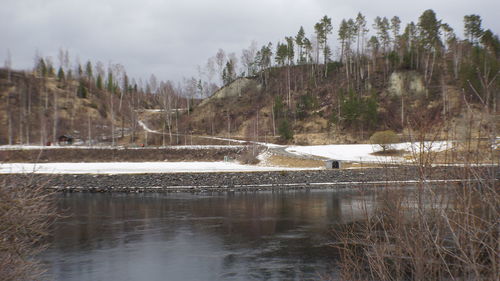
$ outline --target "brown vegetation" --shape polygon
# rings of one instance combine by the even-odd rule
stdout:
[[[0,162],[31,162],[35,163],[40,162],[125,162],[162,161],[221,161],[227,156],[234,159],[248,152],[253,153],[255,150],[251,147],[239,146],[241,147],[225,147],[210,149],[182,148],[94,148],[90,149],[68,148],[60,148],[40,150],[0,150]]]
[[[26,182],[17,182],[9,181],[7,177],[0,184],[0,279],[7,281],[37,280],[43,272],[43,268],[34,257],[46,246],[45,239],[48,235],[49,228],[55,218],[55,204],[52,193],[47,191],[41,183],[32,181]]]
[[[383,152],[385,152],[390,149],[392,144],[396,143],[400,140],[396,133],[390,130],[386,130],[384,131],[379,131],[374,133],[370,138],[370,142],[375,145],[377,145],[381,147]]]
[[[498,183],[500,161],[493,156],[498,154],[498,149],[493,149],[491,139],[496,137],[496,125],[490,121],[484,122],[477,116],[470,124],[478,122],[479,127],[467,127],[467,131],[476,130],[475,139],[469,134],[459,145],[466,148],[463,161],[463,167],[458,169],[453,177],[465,179],[459,183],[430,184],[426,181],[437,171],[432,165],[438,160],[455,161],[457,154],[446,151],[444,157],[428,151],[422,147],[413,152],[413,158],[419,169],[419,180],[414,189],[409,191],[390,186],[377,190],[376,195],[381,203],[373,208],[364,202],[364,219],[335,232],[336,241],[335,246],[340,251],[341,259],[339,266],[343,280],[497,280],[500,275],[500,191]],[[408,138],[417,141],[433,138],[442,129],[423,122],[416,122],[420,126]],[[481,139],[489,140],[486,148],[481,146]],[[489,164],[489,167],[474,166],[477,164]]]
[[[500,275],[499,237],[500,193],[494,179],[488,179],[488,175],[476,175],[487,180],[465,182],[455,186],[419,184],[413,192],[388,187],[377,192],[382,202],[370,215],[365,205],[365,220],[348,226],[341,232],[336,233],[342,261],[340,265],[343,280],[494,280]],[[463,172],[475,173],[472,169]]]
[[[266,164],[273,166],[287,167],[308,168],[321,168],[325,166],[324,162],[320,160],[306,159],[295,157],[289,157],[281,155],[271,155],[270,157],[266,159]]]

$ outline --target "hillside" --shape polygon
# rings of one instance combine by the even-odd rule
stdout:
[[[243,140],[303,144],[353,143],[367,142],[375,131],[391,130],[399,134],[403,140],[420,139],[495,138],[500,124],[498,111],[500,100],[500,39],[489,30],[480,37],[461,40],[437,21],[432,26],[419,26],[420,34],[408,30],[386,42],[385,47],[379,44],[375,36],[370,39],[371,45],[356,51],[346,45],[338,61],[331,60],[328,53],[323,53],[323,64],[318,49],[314,58],[312,49],[303,50],[301,45],[296,59],[293,41],[278,45],[275,55],[271,49],[271,44],[265,45],[250,58],[248,74],[236,75],[232,59],[221,56],[226,62],[225,68],[220,68],[224,85],[219,89],[216,84],[195,78],[184,79],[182,83],[159,81],[152,75],[148,81],[129,79],[124,69],[119,65],[110,66],[106,73],[100,62],[93,68],[89,60],[83,70],[80,64],[75,68],[60,66],[57,76],[49,58],[39,60],[33,71],[23,72],[0,68],[0,144],[45,144],[57,142],[59,136],[70,135],[80,143],[138,145],[219,144],[222,140],[208,137],[237,138]],[[432,18],[436,16],[430,10],[423,13]],[[447,32],[447,37],[442,39],[441,32]]]
[[[35,73],[11,72],[9,82],[7,70],[0,70],[0,116],[1,128],[0,143],[41,143],[56,142],[59,135],[70,135],[83,142],[99,143],[146,144],[152,145],[202,143],[217,144],[221,142],[196,138],[196,136],[219,136],[258,141],[304,144],[348,143],[367,142],[373,131],[389,129],[406,134],[417,126],[430,125],[438,129],[440,139],[452,127],[459,130],[470,115],[485,114],[477,102],[468,103],[458,81],[442,73],[426,87],[423,74],[419,70],[395,69],[389,74],[375,70],[358,91],[348,88],[348,80],[345,76],[345,67],[338,63],[331,63],[328,77],[319,79],[310,70],[310,66],[274,67],[266,70],[266,84],[262,75],[237,79],[200,102],[192,100],[190,109],[186,110],[186,100],[173,102],[172,95],[166,100],[165,95],[135,92],[122,95],[118,88],[114,93],[96,87],[86,79],[61,81],[54,77],[40,77]],[[148,130],[141,126],[141,122],[148,125]],[[85,89],[85,97],[81,92],[82,84]],[[498,126],[498,115],[494,122]]]
[[[137,120],[139,108],[153,108],[158,103],[149,95],[132,91],[123,93],[117,88],[111,91],[97,87],[95,79],[82,77],[78,79],[62,79],[49,75],[41,75],[35,72],[8,71],[0,68],[0,134],[0,144],[45,144],[57,142],[58,137],[62,135],[70,136],[80,142],[92,143],[133,142],[139,139]]]
[[[466,103],[458,82],[443,74],[429,85],[425,86],[423,74],[416,70],[396,69],[384,79],[384,72],[375,72],[363,84],[363,88],[358,92],[348,88],[343,67],[330,71],[328,77],[320,80],[314,85],[304,82],[312,79],[308,66],[293,66],[289,71],[286,67],[270,69],[268,82],[265,86],[259,77],[239,79],[223,88],[194,108],[189,118],[189,126],[195,134],[231,136],[249,140],[271,140],[304,144],[313,144],[365,142],[374,131],[390,129],[400,133],[409,131],[417,126],[432,126],[444,134],[447,128],[456,127],[463,123],[469,115],[467,105],[475,116],[481,112],[481,106],[476,103]],[[290,73],[290,93],[287,88],[288,73]],[[287,130],[292,134],[292,138],[286,139]]]

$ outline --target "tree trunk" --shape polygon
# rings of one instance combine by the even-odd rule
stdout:
[[[290,63],[287,68],[287,80],[288,96],[288,108],[291,109],[291,89],[290,82],[291,84],[290,79]]]
[[[88,118],[88,145],[91,146],[92,144],[91,128],[91,120],[90,113],[89,111]]]
[[[431,65],[429,77],[428,80],[429,78],[427,85],[430,85],[432,78],[434,67],[435,63],[436,51],[434,51],[432,56],[432,60]]]
[[[53,111],[54,109],[53,131],[53,141],[55,144],[57,140],[57,136],[58,118],[57,99],[57,95],[54,91],[53,95],[54,99]]]
[[[404,106],[404,95],[402,92],[401,97],[401,125],[404,130],[404,109],[405,111]]]
[[[31,140],[30,138],[31,130],[31,93],[32,89],[31,82],[28,86],[28,90],[27,95],[28,95],[27,108],[27,117],[26,132],[27,144],[30,144]]]
[[[110,122],[111,122],[110,126],[111,128],[111,132],[112,146],[115,146],[114,123],[114,106],[113,97],[111,93],[110,97],[111,107],[110,105],[111,112],[110,116],[111,118]]]
[[[271,110],[272,116],[273,133],[273,136],[276,136],[276,130],[275,119],[274,106],[274,102],[273,102]]]
[[[10,98],[8,93],[7,97],[7,101],[8,119],[8,144],[11,145],[13,144],[13,139],[12,116],[11,107],[9,103],[10,103]]]

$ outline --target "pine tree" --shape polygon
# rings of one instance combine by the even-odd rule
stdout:
[[[289,65],[293,64],[295,54],[294,49],[294,38],[292,37],[285,37],[286,43],[287,41],[286,48],[286,52],[287,64]]]
[[[110,93],[113,93],[114,89],[114,86],[113,75],[111,71],[108,71],[108,76],[106,88]]]
[[[49,63],[47,69],[47,75],[50,77],[55,77],[56,73],[55,72],[54,65],[53,67],[52,63]]]
[[[338,30],[338,39],[340,40],[341,44],[341,51],[340,62],[342,63],[344,60],[344,58],[346,43],[348,35],[348,30],[349,28],[346,20],[344,19],[342,19],[341,23]]]
[[[437,20],[435,12],[432,10],[426,10],[419,18],[418,29],[419,27],[419,40],[421,45],[424,49],[424,56],[425,60],[424,67],[424,80],[427,86],[429,85],[432,78],[436,57],[442,45],[440,38],[440,33],[441,21]]]
[[[305,63],[306,60],[304,56],[303,55],[304,42],[305,36],[305,32],[303,27],[301,26],[295,38],[295,42],[298,48],[298,55],[297,62],[298,64],[302,64]]]
[[[69,82],[70,81],[73,79],[73,74],[71,69],[68,69],[66,74],[66,78]]]
[[[276,63],[280,66],[282,66],[284,65],[287,58],[287,45],[278,42],[276,46],[276,54],[275,59]]]
[[[389,36],[390,25],[388,19],[385,17],[381,18],[376,16],[375,21],[375,22],[373,26],[377,33],[379,43],[382,45],[384,53],[388,52],[388,47],[390,43],[390,34]]]
[[[77,68],[78,78],[82,78],[83,74],[83,70],[81,64],[79,63]]]
[[[328,35],[332,33],[333,27],[331,22],[331,18],[330,18],[325,15],[322,19],[321,21],[323,29],[323,41],[324,47],[323,45],[324,59],[324,64],[326,65],[328,59],[326,47],[328,43]],[[326,71],[325,74],[326,76]]]
[[[65,79],[65,74],[63,69],[61,68],[63,67],[59,67],[57,77],[60,82],[64,81]]]
[[[103,88],[103,82],[102,78],[100,74],[98,74],[96,81],[96,85],[97,89],[102,90]]]
[[[77,96],[80,98],[87,98],[88,94],[88,91],[83,82],[84,81],[80,81],[79,84],[77,92]]]
[[[482,21],[481,17],[479,15],[471,14],[472,15],[468,15],[464,16],[464,35],[469,38],[468,39],[471,43],[476,45],[479,43],[479,39],[481,36],[483,32],[481,27]]]
[[[399,48],[398,44],[400,35],[401,21],[399,17],[398,16],[394,16],[391,20],[391,29],[393,37],[393,50],[395,50]]]
[[[419,18],[419,24],[418,22],[419,32],[419,38],[421,42],[423,47],[428,50],[436,48],[441,44],[440,39],[440,33],[441,21],[437,20],[435,12],[432,10],[426,10]]]
[[[365,34],[369,31],[366,27],[367,22],[365,16],[360,13],[359,12],[356,18],[357,41],[357,52],[359,55],[360,51],[360,42],[361,44],[361,55],[364,55],[364,51],[365,45],[364,47],[365,39]]]
[[[39,59],[39,60],[36,68],[39,76],[44,77],[48,76],[47,75],[47,67],[44,59],[42,58]]]
[[[292,140],[294,134],[289,122],[286,118],[285,118],[280,121],[278,129],[278,132],[283,140],[288,141]]]
[[[222,76],[223,84],[226,85],[234,81],[236,74],[234,68],[234,63],[232,60],[228,60],[230,61],[227,61],[225,67],[224,67]]]
[[[90,61],[87,61],[86,65],[86,69],[85,72],[86,76],[89,81],[93,79],[93,70],[92,65]]]

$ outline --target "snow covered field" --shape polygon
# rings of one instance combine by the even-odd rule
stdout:
[[[184,173],[207,172],[241,172],[264,171],[297,170],[304,170],[304,168],[294,168],[259,165],[244,165],[233,162],[107,162],[103,163],[42,163],[38,164],[28,163],[8,163],[0,164],[0,173],[42,173],[65,174],[129,174],[152,173]],[[402,157],[376,156],[371,154],[380,149],[376,146],[368,144],[350,144],[303,146],[282,146],[271,144],[262,144],[267,146],[270,151],[265,152],[257,157],[266,164],[266,158],[272,155],[272,149],[284,149],[291,154],[310,156],[318,156],[338,160],[358,162],[373,162],[384,163],[391,162],[402,163],[411,161]],[[395,144],[393,148],[407,151],[408,153],[422,151],[440,151],[451,148],[451,142],[426,142],[422,143],[403,143]],[[117,149],[117,147],[93,147],[71,146],[17,146],[0,146],[0,150],[31,149],[55,149],[59,148],[92,149],[104,149],[108,148]],[[180,149],[218,149],[232,147],[244,147],[240,145],[232,146],[216,145],[197,145],[193,146],[171,146],[167,148]],[[135,149],[145,149],[139,147]]]
[[[272,167],[245,165],[229,162],[136,162],[109,162],[107,163],[43,163],[39,164],[27,163],[10,163],[0,164],[0,174],[17,173],[61,174],[130,174],[153,173],[184,173],[207,172],[248,172],[261,171],[304,170],[300,168]]]
[[[334,145],[300,146],[288,146],[285,151],[299,155],[311,155],[346,161],[373,162],[406,162],[407,160],[402,157],[380,156],[370,155],[375,152],[381,149],[377,145],[365,144],[336,144]],[[452,147],[450,142],[435,142],[413,143],[406,142],[408,143],[399,143],[393,145],[393,149],[404,150],[410,153],[412,152],[425,151],[441,151]]]

